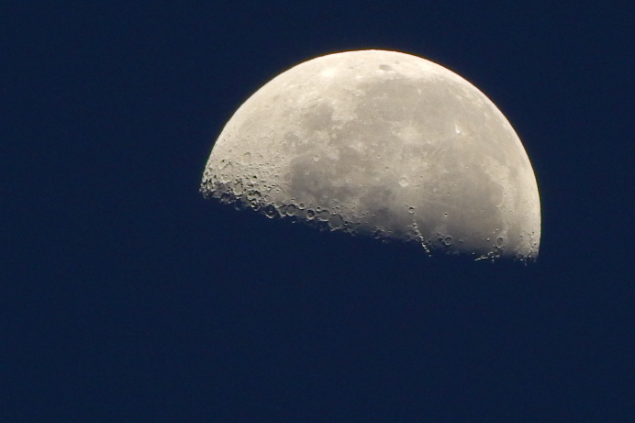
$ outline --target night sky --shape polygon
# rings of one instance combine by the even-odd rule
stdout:
[[[635,196],[634,189],[635,7],[625,1],[349,1],[69,1],[61,2],[5,2],[0,8],[0,146],[2,203],[0,225],[0,423],[66,422],[391,422],[635,422],[635,294],[633,254]],[[538,262],[529,265],[428,261],[419,249],[292,225],[202,199],[198,188],[212,144],[233,112],[257,89],[284,70],[318,55],[364,48],[396,50],[424,57],[455,71],[481,89],[502,110],[519,134],[536,173],[542,204],[542,241]]]

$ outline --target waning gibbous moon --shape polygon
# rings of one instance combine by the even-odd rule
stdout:
[[[475,259],[509,257],[525,261],[538,256],[541,231],[540,200],[535,176],[529,159],[517,134],[499,109],[477,88],[455,73],[426,59],[395,51],[361,50],[326,55],[302,63],[280,74],[257,91],[239,108],[228,122],[214,145],[203,175],[201,191],[205,197],[261,212],[267,216],[305,222],[327,229],[419,244],[428,255],[449,254],[466,255]]]

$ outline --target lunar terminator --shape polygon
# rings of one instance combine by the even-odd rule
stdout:
[[[535,259],[538,255],[541,232],[540,199],[532,166],[519,138],[506,118],[482,92],[454,72],[423,58],[399,52],[378,50],[362,50],[325,55],[300,64],[280,74],[257,91],[238,109],[223,129],[213,148],[204,173],[201,189],[204,196],[261,212],[267,216],[305,222],[324,228],[419,244],[428,255],[447,254],[467,255],[475,259],[509,257],[522,260]]]

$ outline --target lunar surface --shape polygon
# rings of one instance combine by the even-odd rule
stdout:
[[[540,199],[534,172],[521,141],[508,121],[491,100],[469,82],[446,68],[420,57],[392,51],[364,50],[331,54],[304,62],[280,74],[252,95],[233,115],[215,143],[205,169],[201,187],[203,195],[240,208],[249,208],[271,217],[310,223],[320,228],[372,236],[379,239],[418,243],[427,255],[444,254],[466,255],[475,259],[510,257],[525,261],[537,258],[541,233]]]

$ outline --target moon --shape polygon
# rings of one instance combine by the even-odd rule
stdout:
[[[541,232],[540,201],[536,179],[527,153],[512,126],[491,100],[473,85],[457,74],[431,61],[401,52],[378,50],[359,50],[325,55],[302,63],[278,75],[244,102],[227,123],[214,145],[205,169],[200,189],[203,195],[240,208],[249,208],[271,217],[309,223],[319,228],[369,236],[384,240],[417,243],[427,255],[449,254],[481,259],[515,258],[524,261],[535,259],[538,255]]]

